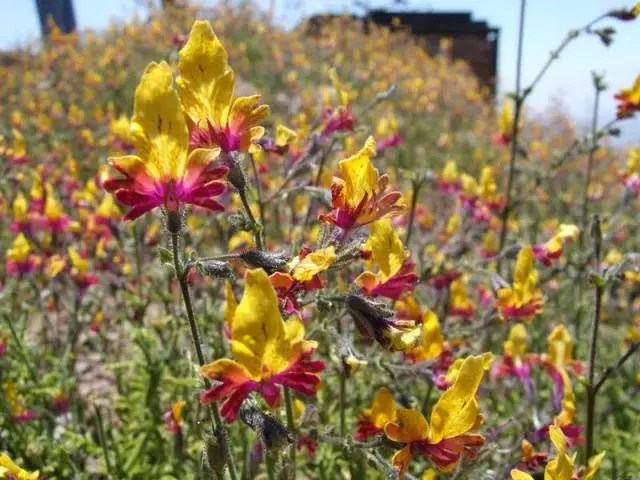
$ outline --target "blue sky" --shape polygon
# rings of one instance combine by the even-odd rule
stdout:
[[[631,84],[640,70],[636,48],[640,45],[640,22],[623,23],[611,20],[604,23],[613,26],[618,30],[614,44],[607,49],[594,37],[579,38],[565,52],[560,61],[556,62],[530,99],[530,110],[541,111],[552,101],[559,99],[565,104],[579,125],[587,126],[593,102],[593,92],[591,84],[591,71],[604,72],[606,82],[610,88],[602,104],[601,123],[608,122],[616,112],[612,94],[620,88]],[[636,0],[528,0],[525,30],[523,81],[527,85],[547,59],[550,51],[563,39],[569,28],[581,26],[605,10],[633,4]],[[476,19],[485,20],[501,29],[499,51],[499,74],[501,91],[509,91],[514,86],[519,0],[410,0],[407,7],[419,10],[448,11],[471,11]],[[0,49],[5,49],[40,35],[34,0],[0,0],[4,13],[0,18]],[[78,27],[103,28],[112,18],[127,19],[138,9],[141,2],[134,0],[74,0]],[[288,25],[294,24],[301,16],[324,11],[339,12],[354,2],[334,0],[260,0],[260,4],[265,7],[275,5],[275,18]],[[624,143],[636,143],[640,142],[640,120],[632,120],[625,123]],[[368,1],[372,7],[389,6],[392,2]],[[204,0],[204,4],[213,4],[212,0]]]

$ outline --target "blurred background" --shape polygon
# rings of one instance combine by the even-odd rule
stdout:
[[[454,45],[454,55],[466,57],[481,77],[495,74],[495,90],[498,97],[514,89],[515,80],[518,21],[520,2],[516,0],[444,0],[393,2],[388,1],[352,2],[341,0],[254,0],[257,6],[272,13],[274,20],[285,28],[292,28],[304,18],[333,14],[347,13],[359,16],[369,15],[383,23],[389,23],[394,16],[410,23],[414,32],[437,35],[443,32],[452,37],[474,31],[473,43],[484,44],[487,40],[491,45]],[[609,91],[601,106],[600,121],[605,124],[615,116],[614,92],[632,84],[639,71],[635,47],[640,44],[640,24],[635,22],[616,31],[614,43],[607,47],[594,36],[580,38],[571,45],[537,88],[528,102],[529,114],[544,115],[548,109],[560,106],[571,115],[579,128],[586,130],[592,110],[593,94],[591,71],[604,72]],[[112,21],[124,22],[135,15],[144,16],[150,2],[136,0],[0,0],[4,14],[0,18],[0,50],[6,52],[37,39],[41,34],[40,12],[54,12],[68,23],[67,27],[103,29]],[[529,83],[570,29],[579,27],[609,9],[628,7],[623,0],[528,0],[527,5],[524,46],[523,85]],[[640,137],[640,120],[627,121],[619,142],[626,144],[636,143]],[[215,5],[216,0],[199,0],[198,4]]]

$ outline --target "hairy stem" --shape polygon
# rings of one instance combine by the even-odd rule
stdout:
[[[202,350],[199,332],[193,310],[188,283],[183,270],[182,263],[179,252],[179,233],[171,233],[171,237],[174,265],[176,273],[176,277],[179,283],[190,327],[192,339],[198,363],[202,367],[205,363],[204,356]],[[222,421],[217,404],[213,403],[208,405],[208,407],[212,423],[212,429],[213,435],[217,437],[218,426],[222,426]],[[229,473],[232,480],[237,480],[237,475],[229,443],[225,433],[223,440],[226,449],[227,465],[229,469]],[[212,386],[208,379],[202,378],[207,389]]]
[[[296,461],[297,439],[297,435],[294,416],[293,402],[290,390],[287,386],[284,388],[285,408],[286,406],[287,427],[290,434],[294,435],[294,440],[290,448],[290,460],[292,468],[292,471],[296,472]]]
[[[581,213],[581,221],[580,225],[584,228],[586,226],[588,215],[588,211],[589,191],[591,183],[595,156],[598,146],[598,131],[597,124],[601,91],[596,84],[596,92],[592,115],[591,136],[591,144],[589,150],[587,168],[585,177]]]
[[[346,431],[346,370],[343,365],[341,367],[339,381],[339,404],[340,402],[339,411],[339,427],[340,437],[344,438]]]
[[[262,192],[262,188],[257,167],[254,156],[251,154],[249,154],[250,162],[252,167],[252,171],[254,178],[255,186],[257,194],[258,199],[257,200],[259,211],[260,220],[262,227],[262,231],[263,241],[266,235],[265,229],[266,229],[264,204]]]
[[[259,224],[256,220],[250,208],[246,194],[246,190],[244,189],[242,190],[238,190],[239,195],[245,211],[251,223],[253,228],[256,246],[259,250],[264,250],[264,244],[262,234],[263,225]]]
[[[587,394],[586,436],[585,455],[587,460],[593,455],[594,443],[595,412],[597,389],[595,381],[596,358],[603,291],[603,284],[600,278],[597,278],[594,292],[595,304],[591,336],[591,340],[589,354]],[[600,221],[598,217],[594,215],[594,222],[592,228],[592,233],[594,241],[594,251],[595,261],[598,277],[600,270],[601,246],[602,233],[600,227]]]
[[[511,149],[505,198],[505,204],[502,213],[502,219],[499,241],[499,251],[502,251],[507,238],[507,228],[511,206],[511,197],[515,173],[516,160],[518,152],[518,141],[520,118],[524,99],[521,90],[521,77],[523,57],[524,24],[526,8],[526,0],[521,0],[520,6],[519,27],[516,72],[516,84],[514,113],[511,137]]]
[[[408,246],[412,235],[415,217],[415,212],[417,205],[420,190],[423,184],[421,181],[414,181],[413,184],[411,205],[408,222],[407,231],[404,244]]]

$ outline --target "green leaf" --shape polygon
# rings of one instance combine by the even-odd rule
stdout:
[[[163,264],[169,263],[173,264],[173,254],[169,249],[162,247],[158,247],[158,252],[160,260]]]

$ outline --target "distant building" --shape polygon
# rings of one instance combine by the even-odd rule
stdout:
[[[486,21],[474,21],[470,12],[414,12],[375,10],[370,10],[366,16],[352,18],[360,18],[363,22],[363,30],[366,34],[368,21],[394,29],[408,29],[417,37],[424,40],[423,44],[431,54],[439,52],[441,39],[448,38],[452,40],[452,44],[450,52],[452,58],[466,61],[483,85],[487,86],[494,95],[496,91],[497,65],[499,34],[499,29],[488,25]],[[308,24],[308,34],[317,36],[321,31],[322,25],[334,19],[334,15],[319,15],[311,18]]]

